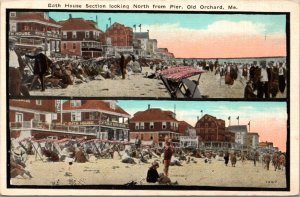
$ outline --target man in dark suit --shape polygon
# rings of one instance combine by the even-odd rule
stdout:
[[[42,52],[41,48],[34,48],[33,51],[34,55],[24,55],[27,57],[35,60],[34,68],[33,69],[34,77],[30,87],[31,90],[36,80],[40,79],[41,87],[41,91],[45,91],[45,83],[44,81],[45,75],[50,67],[52,63],[52,61],[44,54]]]
[[[125,57],[124,57],[123,53],[119,54],[121,55],[120,62],[121,63],[119,63],[122,76],[122,79],[125,79],[126,69],[125,61]]]

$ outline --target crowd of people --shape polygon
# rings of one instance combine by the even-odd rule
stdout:
[[[41,160],[51,162],[65,162],[68,166],[65,172],[65,176],[72,176],[71,166],[75,163],[82,163],[89,162],[93,155],[96,160],[103,159],[119,159],[121,163],[134,165],[139,164],[151,165],[145,175],[145,179],[148,183],[169,184],[179,184],[176,182],[172,182],[170,178],[174,175],[169,173],[170,166],[197,165],[198,161],[203,161],[207,166],[214,162],[225,161],[225,166],[229,166],[229,160],[232,167],[243,166],[245,161],[253,161],[254,168],[259,161],[266,170],[270,170],[270,164],[274,165],[274,170],[284,170],[286,163],[286,157],[284,153],[278,152],[259,152],[257,151],[243,152],[228,150],[224,150],[217,152],[201,150],[197,149],[189,150],[174,146],[172,139],[165,135],[164,146],[160,147],[149,145],[142,145],[138,138],[134,143],[123,143],[111,141],[79,139],[72,139],[50,140],[44,139],[36,140],[31,138],[22,140],[12,140],[11,156],[10,163],[10,169],[11,179],[19,176],[25,178],[32,178],[30,170],[26,167],[28,162],[28,155],[35,155],[35,160]],[[162,172],[158,173],[161,163],[163,167]],[[202,158],[202,160],[196,159],[197,158]]]

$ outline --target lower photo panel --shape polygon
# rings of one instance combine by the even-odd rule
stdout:
[[[266,190],[275,190],[287,188],[289,163],[288,158],[288,111],[286,102],[191,101],[131,100],[35,100],[9,99],[8,138],[8,163],[7,174],[9,187],[26,187],[30,188],[61,187],[104,189],[144,189],[214,189],[231,188]]]

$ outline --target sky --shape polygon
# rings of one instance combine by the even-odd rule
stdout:
[[[149,103],[151,108],[159,108],[166,110],[174,111],[174,106],[176,106],[176,116],[177,120],[183,120],[194,126],[196,125],[198,115],[201,119],[201,110],[203,111],[203,115],[208,114],[216,117],[217,118],[225,120],[226,126],[230,125],[227,117],[231,116],[231,125],[238,125],[237,117],[239,116],[239,125],[246,125],[250,122],[250,132],[257,132],[260,136],[260,141],[270,141],[282,151],[286,151],[287,127],[287,107],[285,102],[241,102],[233,101],[235,102],[223,101],[172,101],[134,100],[122,100],[118,101],[118,105],[126,111],[132,116],[138,111],[143,111],[147,109]],[[248,128],[248,133],[249,131],[249,125]]]
[[[286,19],[285,15],[260,15],[232,14],[194,14],[148,13],[125,13],[73,12],[49,12],[50,17],[56,20],[67,20],[71,13],[73,18],[77,17],[96,21],[96,14],[98,19],[98,27],[102,30],[106,30],[106,24],[110,24],[108,18],[111,18],[112,23],[117,22],[130,27],[141,24],[142,26],[141,31],[145,32],[149,29],[150,39],[158,39],[158,47],[167,48],[176,55],[174,57],[191,58],[207,58],[252,57],[281,56],[286,56]],[[135,31],[140,31],[138,26]]]

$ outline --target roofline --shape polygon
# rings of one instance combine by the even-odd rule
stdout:
[[[36,22],[41,23],[45,25],[46,24],[50,24],[55,27],[61,28],[63,27],[59,24],[53,23],[49,21],[49,22],[42,21],[37,19],[27,19],[29,20],[25,19],[27,20],[23,19],[25,20],[15,19],[10,19],[10,21],[21,22],[27,22],[25,23],[30,22]]]
[[[84,112],[94,112],[96,111],[106,113],[113,115],[117,115],[122,116],[129,118],[130,118],[130,115],[126,113],[125,115],[125,113],[121,113],[109,111],[98,109],[69,109],[67,110],[63,109],[62,112],[63,113],[75,112],[75,111],[79,112],[77,111]]]

